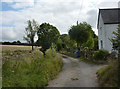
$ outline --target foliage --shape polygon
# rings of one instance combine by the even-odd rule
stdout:
[[[98,70],[97,73],[100,85],[106,87],[118,87],[118,83],[117,85],[118,81],[118,61],[112,61],[112,62],[107,65],[109,66],[106,66]]]
[[[24,36],[24,40],[25,40],[30,44],[32,45],[32,49],[33,51],[34,39],[35,35],[37,30],[38,30],[38,26],[35,20],[32,21],[28,20],[28,26],[24,29],[26,29],[26,36]]]
[[[56,43],[56,48],[57,46],[56,50],[59,51],[62,49],[62,40],[59,38]]]
[[[96,50],[93,56],[93,59],[98,60],[107,60],[107,56],[109,55],[109,52],[105,50],[98,50],[97,52]]]
[[[2,86],[5,87],[45,87],[43,86],[47,85],[48,81],[49,81],[55,78],[57,74],[61,71],[63,64],[62,59],[61,61],[61,56],[55,53],[55,54],[53,57],[51,54],[51,50],[49,50],[48,49],[46,58],[43,58],[42,53],[39,51],[32,51],[32,53],[30,55],[12,58],[4,60],[3,59],[2,66]]]
[[[45,57],[45,51],[50,48],[50,47],[52,43],[56,43],[56,42],[58,39],[60,35],[60,34],[57,28],[53,26],[48,23],[42,23],[40,26],[38,31],[37,32],[38,38],[37,43],[40,47],[41,46],[43,47],[40,49],[43,53]]]
[[[63,34],[59,36],[61,37],[60,38],[62,42],[62,48],[67,49],[72,49],[76,46],[76,42],[73,40],[71,40],[69,35],[67,34]]]
[[[89,32],[88,32],[91,28],[91,26],[85,22],[84,22],[82,23],[81,23],[76,26],[74,25],[70,28],[69,33],[70,39],[75,40],[77,43],[77,48],[79,43],[80,44],[82,45],[82,43],[87,42],[87,41],[89,37]]]
[[[86,43],[83,44],[83,47],[88,47],[89,49],[93,49],[94,47],[94,38],[90,37],[89,38]]]
[[[115,31],[113,32],[114,36],[111,40],[113,43],[113,47],[114,49],[119,51],[120,43],[120,25],[118,25],[118,29],[115,33]]]
[[[97,50],[98,50],[98,37],[97,37],[95,38],[94,39],[94,48],[92,49]]]
[[[98,48],[98,36],[94,33],[95,32],[91,29],[88,30],[89,36],[89,37],[87,41],[88,42],[82,43],[84,44],[81,46],[85,47],[89,47],[87,48],[97,50]]]
[[[70,39],[69,35],[68,34],[64,39],[64,43],[65,43],[67,48],[73,48],[75,45],[75,41]]]

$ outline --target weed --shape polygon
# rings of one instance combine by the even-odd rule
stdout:
[[[58,73],[62,70],[63,63],[61,59],[61,56],[57,54],[53,56],[51,55],[49,54],[51,54],[51,50],[49,50],[47,54],[46,58],[43,58],[43,56],[41,52],[39,51],[33,51],[31,54],[31,55],[24,56],[12,58],[4,60],[3,59],[2,66],[2,86],[5,87],[45,87],[43,86],[47,85],[48,81],[50,81],[50,80],[55,78]],[[15,51],[15,54],[19,54],[20,53],[24,51]]]

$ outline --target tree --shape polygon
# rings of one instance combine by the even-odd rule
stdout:
[[[33,49],[34,43],[34,39],[36,32],[38,29],[39,28],[37,23],[34,19],[33,21],[28,20],[28,25],[25,29],[26,33],[26,36],[24,36],[24,40],[26,40],[31,46],[32,44],[32,51]]]
[[[83,44],[81,43],[87,42],[88,38],[89,38],[89,34],[88,30],[91,29],[91,26],[85,22],[81,23],[76,26],[74,25],[70,28],[69,32],[69,35],[71,39],[76,41],[77,45],[77,48],[80,47],[78,46]]]
[[[56,43],[56,50],[59,51],[62,49],[62,40],[59,38]]]
[[[113,44],[113,49],[118,50],[119,52],[120,46],[120,25],[118,25],[118,28],[116,32],[115,31],[113,32],[114,36],[111,40]]]
[[[118,52],[118,76],[120,76],[120,25],[119,23],[118,28],[116,32],[115,31],[113,32],[114,36],[111,40],[113,44],[113,49],[117,50]],[[117,80],[119,80],[118,83],[119,86],[120,84],[120,78]]]
[[[88,42],[83,43],[82,47],[83,46],[84,47],[88,47],[88,49],[92,49],[97,50],[98,48],[98,36],[94,33],[95,32],[91,29],[88,30],[89,34],[89,37],[87,41]]]
[[[48,23],[42,23],[40,26],[38,31],[37,32],[38,38],[37,43],[39,46],[43,46],[42,47],[40,50],[43,52],[44,56],[46,55],[45,52],[48,48],[49,49],[52,43],[56,43],[58,38],[59,38],[60,34],[57,28],[53,26]]]

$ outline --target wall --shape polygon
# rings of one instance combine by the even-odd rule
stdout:
[[[113,31],[116,31],[118,27],[118,24],[105,24],[104,27],[104,32],[105,30],[104,36],[105,34],[104,44],[104,46],[105,44],[104,49],[110,52],[110,54],[112,50],[112,46],[113,46],[111,41],[109,40],[112,39],[114,36]]]
[[[116,31],[118,27],[118,24],[105,24],[104,25],[103,20],[100,13],[99,23],[98,34],[98,39],[99,49],[103,49],[108,51],[111,53],[112,49],[112,42],[109,40],[112,39],[113,36],[114,38],[113,31]],[[101,39],[103,42],[103,48],[101,46]]]
[[[104,25],[103,20],[101,16],[101,13],[100,15],[99,22],[98,35],[98,39],[99,49],[102,49],[101,44],[100,40],[101,41],[102,40],[103,42],[104,38],[105,38],[103,32],[104,34]],[[103,43],[103,48],[104,46],[104,41]]]

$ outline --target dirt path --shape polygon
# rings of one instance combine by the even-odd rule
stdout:
[[[57,77],[57,78],[49,82],[47,87],[99,87],[98,83],[97,82],[96,71],[102,67],[104,66],[97,65],[87,64],[81,61],[81,62],[77,59],[69,57],[66,58],[63,58],[64,64],[63,70]]]

